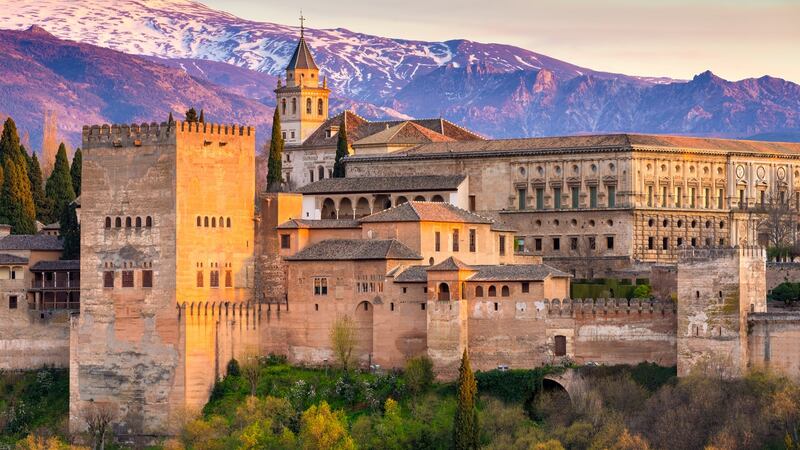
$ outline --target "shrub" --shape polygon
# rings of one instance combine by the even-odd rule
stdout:
[[[633,298],[647,298],[650,296],[651,292],[651,288],[650,286],[645,284],[641,284],[636,287],[633,292]]]
[[[408,360],[406,364],[405,375],[406,386],[411,394],[416,395],[427,390],[434,380],[433,361],[426,355],[422,355]]]

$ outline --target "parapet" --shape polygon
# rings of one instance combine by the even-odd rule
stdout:
[[[766,249],[760,246],[750,245],[745,246],[725,247],[710,247],[702,248],[686,247],[678,249],[677,253],[679,262],[688,262],[717,259],[738,257],[759,258],[766,259]]]
[[[123,147],[138,147],[143,145],[164,144],[174,143],[177,135],[194,134],[213,135],[217,138],[221,136],[255,136],[255,130],[252,126],[213,124],[215,123],[184,122],[163,123],[122,124],[84,126],[82,133],[82,148]]]
[[[544,299],[549,315],[621,314],[644,313],[658,313],[663,314],[676,312],[677,308],[677,303],[671,300],[647,299],[606,298],[596,299]]]

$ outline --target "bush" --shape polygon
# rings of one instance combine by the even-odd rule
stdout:
[[[787,305],[800,300],[800,283],[784,282],[772,289],[768,297],[769,300],[774,301],[779,301],[783,302]]]
[[[637,285],[633,292],[633,298],[637,298],[639,299],[643,298],[647,298],[650,296],[651,292],[651,288],[649,285],[643,284],[641,285]]]
[[[416,395],[427,390],[434,380],[433,361],[426,355],[422,355],[414,358],[411,358],[407,361],[404,375],[407,388],[411,394]]]

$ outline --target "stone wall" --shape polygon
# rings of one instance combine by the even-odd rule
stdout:
[[[66,311],[43,311],[29,310],[24,295],[19,295],[19,303],[17,309],[8,309],[8,302],[5,296],[0,295],[0,299],[5,300],[0,306],[0,321],[3,325],[0,335],[0,370],[29,370],[47,366],[65,368],[69,366],[69,329],[70,313]]]
[[[800,282],[800,263],[786,262],[768,262],[766,266],[766,288],[768,291],[785,282]]]
[[[779,313],[754,313],[749,315],[748,320],[749,330],[748,337],[749,363],[751,368],[760,368],[772,370],[788,376],[796,381],[800,381],[800,348],[797,344],[800,339],[800,313],[794,312],[783,312]]]

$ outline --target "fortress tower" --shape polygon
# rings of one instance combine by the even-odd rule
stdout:
[[[299,42],[286,68],[286,83],[284,87],[279,79],[278,87],[275,91],[280,116],[283,135],[286,145],[291,146],[299,145],[328,119],[328,101],[330,92],[327,88],[327,81],[319,79],[319,70],[304,37],[303,19],[301,16],[301,34]]]
[[[727,248],[685,249],[680,252],[677,274],[678,296],[677,351],[678,376],[684,376],[696,371],[716,376],[731,377],[741,376],[746,373],[748,364],[748,314],[766,312],[766,251],[759,247],[736,247]]]
[[[70,424],[73,431],[83,430],[86,411],[99,406],[112,410],[116,437],[138,444],[167,433],[166,425],[173,414],[205,404],[212,383],[235,350],[231,333],[247,329],[248,322],[233,315],[251,300],[254,275],[252,265],[254,242],[254,170],[255,130],[249,127],[176,122],[172,123],[83,127],[84,183],[82,191],[81,312],[71,325],[70,386]]]

